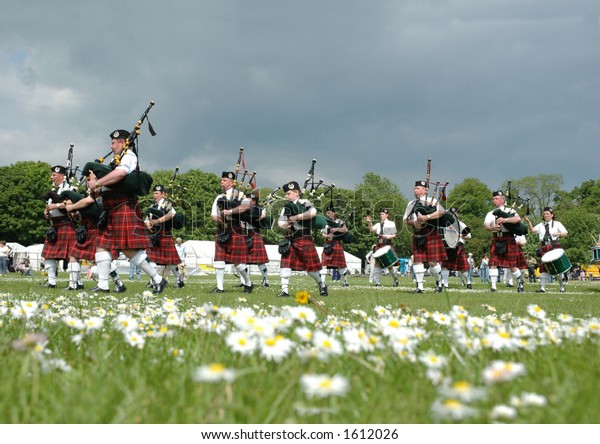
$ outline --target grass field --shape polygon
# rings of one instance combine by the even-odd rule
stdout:
[[[144,282],[125,282],[129,290],[122,294],[95,294],[42,288],[41,277],[0,276],[0,423],[302,423],[394,423],[600,423],[599,391],[600,363],[600,282],[569,282],[567,293],[559,293],[557,284],[550,285],[546,294],[535,293],[538,284],[527,284],[524,295],[499,285],[499,292],[491,293],[478,281],[472,290],[466,290],[452,277],[449,292],[434,294],[428,281],[426,294],[412,295],[413,281],[403,277],[399,288],[391,288],[391,278],[383,278],[384,287],[374,289],[365,277],[350,277],[350,288],[330,283],[330,297],[320,298],[314,282],[306,276],[293,276],[290,293],[309,292],[309,301],[278,297],[278,277],[272,276],[270,288],[258,288],[249,296],[234,287],[239,281],[230,275],[224,294],[212,294],[214,276],[191,277],[182,289],[168,288],[162,296],[148,293]],[[86,289],[96,285],[87,280]]]

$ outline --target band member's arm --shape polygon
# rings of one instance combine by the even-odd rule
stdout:
[[[66,210],[66,211],[71,212],[79,210],[87,207],[95,202],[95,201],[91,196],[87,196],[74,203],[63,203],[61,208],[67,209]]]
[[[438,204],[435,212],[428,214],[424,214],[418,215],[417,220],[419,223],[423,224],[431,220],[435,220],[440,218],[441,217],[446,213],[445,209]]]
[[[343,234],[347,232],[348,230],[347,226],[344,224],[343,226],[339,227],[333,227],[329,229],[330,234],[333,233],[339,233]]]
[[[127,174],[126,169],[121,169],[117,167],[99,180],[92,171],[90,173],[90,177],[88,181],[88,187],[93,191],[98,191],[104,186],[108,186],[113,185],[119,182],[125,178]]]
[[[528,216],[527,215],[523,218],[527,224],[529,229],[532,233],[536,231],[533,226]]]
[[[174,209],[170,209],[172,210],[168,212],[159,218],[153,219],[146,221],[146,225],[149,229],[150,228],[156,225],[161,225],[159,224],[165,223],[171,220],[175,217],[176,212]]]
[[[513,224],[521,222],[521,217],[517,214],[519,213],[516,213],[510,217],[506,218],[500,217],[496,219],[496,224],[499,225],[506,223],[510,223]]]
[[[244,213],[250,209],[251,208],[249,199],[243,199],[242,202],[238,206],[231,209],[226,209],[221,212],[221,213],[223,217],[235,215]]]
[[[376,233],[376,229],[374,225],[373,227],[372,219],[370,215],[366,215],[364,219],[366,220],[368,224],[368,228],[371,233]]]
[[[317,210],[313,207],[312,207],[303,213],[291,216],[288,216],[288,221],[290,222],[294,222],[308,220],[315,218],[317,214]]]
[[[396,228],[395,223],[391,222],[393,221],[388,221],[388,223],[387,227],[391,229],[387,234],[382,233],[378,236],[382,239],[387,240],[392,240],[396,238],[397,236]]]

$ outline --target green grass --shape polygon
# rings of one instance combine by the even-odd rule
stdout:
[[[305,276],[293,276],[290,291],[308,290],[317,304],[309,304],[319,316],[315,323],[306,325],[312,333],[323,332],[341,343],[343,351],[326,359],[319,357],[318,347],[311,348],[293,332],[300,324],[297,320],[288,329],[277,327],[277,335],[292,340],[295,349],[279,362],[270,361],[256,352],[246,357],[232,351],[226,343],[227,333],[240,330],[228,308],[255,310],[251,323],[271,321],[281,326],[280,311],[286,306],[300,307],[294,297],[277,299],[278,277],[271,276],[271,288],[258,288],[249,296],[234,287],[239,281],[228,275],[225,294],[213,294],[214,276],[192,277],[183,289],[167,289],[163,295],[144,297],[145,282],[125,282],[129,290],[124,294],[98,295],[43,289],[39,278],[0,277],[0,421],[4,423],[430,423],[434,422],[599,423],[600,333],[591,319],[600,319],[600,282],[569,282],[567,293],[558,293],[558,286],[552,283],[545,294],[534,293],[538,284],[527,284],[524,295],[500,285],[498,293],[487,292],[487,285],[476,282],[473,290],[464,290],[453,277],[449,292],[434,294],[430,277],[423,295],[410,294],[414,286],[409,278],[402,278],[400,288],[391,288],[391,278],[383,277],[384,288],[372,288],[365,277],[352,277],[348,288],[330,282],[330,297],[319,298],[315,283]],[[437,376],[449,384],[462,380],[483,390],[484,398],[463,403],[474,409],[474,414],[460,418],[433,415],[434,405],[449,398],[439,389],[443,385],[420,359],[429,351],[447,361]],[[300,380],[304,374],[342,375],[349,382],[346,395],[312,398],[305,395]],[[522,337],[512,349],[484,345],[471,352],[460,337],[485,342],[485,333],[502,331],[516,339],[515,329],[529,327],[533,332]],[[525,365],[526,373],[508,381],[485,384],[482,372],[496,359]],[[526,392],[544,396],[544,406],[516,407],[513,419],[494,419],[489,415],[497,405],[506,405]],[[217,362],[238,373],[233,382],[199,382],[193,379],[197,367]],[[398,323],[415,336],[409,352],[397,352],[381,325]],[[114,324],[118,314],[131,314],[145,343],[139,348],[131,346]],[[362,329],[375,345],[373,350],[352,352],[343,333],[353,328]],[[69,327],[61,320],[68,315],[83,320],[95,315],[105,320],[101,329],[87,333]],[[29,319],[13,316],[13,308],[23,301],[37,301],[40,307]],[[43,333],[48,343],[27,345],[24,350],[15,349],[15,342],[30,333]],[[485,326],[478,330],[467,329],[462,322],[475,318],[485,320]],[[527,311],[535,303],[546,312],[545,319],[533,319]],[[177,308],[169,312],[182,318],[180,325],[169,325],[167,300]],[[70,366],[68,372],[51,366],[57,362]],[[574,317],[570,324],[558,319],[564,313]],[[67,286],[64,272],[58,287]],[[438,319],[453,318],[448,326]]]

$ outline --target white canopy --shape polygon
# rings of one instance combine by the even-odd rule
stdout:
[[[215,248],[214,241],[204,241],[190,240],[183,243],[186,250],[186,258],[185,263],[189,274],[202,274],[207,272],[214,273],[213,262]],[[278,251],[278,245],[266,245],[267,254],[269,258],[269,263],[267,266],[270,274],[278,274],[281,257]],[[345,252],[345,256],[349,274],[359,274],[361,271],[361,260],[355,256]],[[259,273],[258,267],[253,264],[250,268],[250,273]],[[317,252],[321,257],[323,248],[317,246]]]

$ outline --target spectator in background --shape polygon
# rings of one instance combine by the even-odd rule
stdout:
[[[0,240],[0,275],[7,274],[8,272],[8,267],[9,257],[11,250],[11,248],[6,244],[8,243],[4,240]]]

